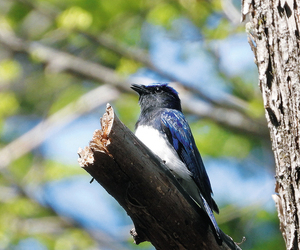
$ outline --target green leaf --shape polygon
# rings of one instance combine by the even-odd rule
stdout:
[[[133,60],[129,59],[123,57],[123,58],[120,59],[118,67],[117,66],[116,71],[122,75],[123,75],[127,76],[136,72],[141,66],[141,64]]]
[[[31,8],[27,5],[20,2],[14,2],[13,5],[8,14],[9,19],[15,24],[17,25],[18,23],[22,21],[25,16],[31,11]]]
[[[169,26],[174,19],[179,17],[179,12],[178,10],[174,5],[165,3],[160,3],[162,4],[158,4],[151,10],[150,11],[147,16],[147,21],[153,24],[157,25],[161,25],[167,27]]]
[[[4,82],[12,81],[18,78],[19,78],[22,73],[22,68],[20,64],[15,60],[14,60],[7,59],[0,62],[0,84]]]
[[[69,30],[76,29],[83,30],[87,30],[85,29],[89,28],[93,21],[93,16],[87,11],[77,6],[73,6],[71,7],[60,14],[57,19],[57,25],[62,28]]]
[[[9,116],[15,114],[19,107],[19,103],[17,99],[15,94],[12,92],[0,92],[0,121],[1,119],[1,118]]]

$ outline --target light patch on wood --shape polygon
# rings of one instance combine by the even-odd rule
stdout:
[[[78,162],[81,168],[82,167],[86,167],[90,164],[93,164],[94,160],[93,153],[91,149],[89,148],[91,147],[86,146],[84,149],[80,148],[78,150],[78,156],[79,154]]]
[[[101,125],[101,129],[95,130],[93,137],[89,144],[90,148],[95,151],[99,151],[107,154],[111,156],[108,150],[107,151],[107,147],[110,143],[109,134],[110,134],[114,119],[114,111],[110,104],[107,104],[106,112],[100,120]]]

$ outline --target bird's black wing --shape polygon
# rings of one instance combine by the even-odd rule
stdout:
[[[186,165],[190,172],[202,195],[209,205],[212,210],[219,212],[218,207],[215,202],[212,198],[212,190],[211,185],[199,152],[197,148],[190,128],[184,116],[180,111],[172,109],[168,109],[163,111],[161,115],[162,127],[167,136],[169,141],[173,146],[177,152],[180,158]]]

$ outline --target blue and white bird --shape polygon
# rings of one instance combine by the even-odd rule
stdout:
[[[219,213],[218,207],[212,196],[212,188],[200,154],[196,146],[195,141],[188,123],[183,115],[181,107],[181,102],[176,91],[171,87],[166,84],[140,85],[132,84],[131,88],[139,94],[139,104],[141,108],[141,112],[137,122],[135,134],[151,151],[162,159],[172,173],[187,192],[200,206],[207,214],[213,226],[218,238],[220,239],[220,231],[212,211]]]

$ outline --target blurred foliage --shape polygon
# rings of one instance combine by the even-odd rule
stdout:
[[[76,29],[80,30],[84,30],[88,28],[89,28],[92,23],[93,19],[92,15],[87,11],[81,8],[76,6],[73,6],[68,9],[64,11],[58,16],[57,21],[57,26],[68,30]]]
[[[13,81],[13,80],[18,78],[21,74],[21,71],[22,69],[20,65],[17,61],[6,59],[8,60],[2,60],[0,63],[0,82],[4,83],[6,82]]]
[[[244,158],[250,153],[252,140],[242,135],[238,135],[219,126],[212,122],[207,120],[200,120],[191,124],[191,129],[193,130],[196,143],[199,149],[201,147],[201,153],[203,156],[207,155],[215,157],[230,156],[228,157]]]
[[[136,72],[142,65],[133,60],[129,59],[123,57],[123,58],[120,59],[116,69],[116,73],[117,72],[120,74],[127,76]]]
[[[149,23],[151,23],[155,25],[161,25],[167,27],[171,25],[172,21],[180,16],[179,13],[180,15],[178,8],[175,8],[178,6],[174,6],[174,3],[170,4],[166,3],[161,3],[163,4],[159,4],[156,6],[151,10],[149,12],[146,19]]]
[[[149,42],[142,37],[145,24],[159,26],[168,31],[177,31],[171,28],[174,21],[181,18],[189,19],[201,34],[203,41],[221,40],[235,33],[244,32],[243,25],[232,23],[223,11],[222,0],[203,1],[193,0],[180,0],[176,1],[166,0],[112,0],[108,1],[92,0],[0,0],[0,31],[11,31],[26,42],[36,41],[59,51],[69,53],[75,56],[101,64],[111,69],[118,76],[127,77],[144,67],[143,63],[120,53],[118,50],[94,41],[91,37],[110,36],[117,44],[149,51]],[[94,249],[101,246],[101,240],[97,242],[90,232],[86,232],[77,224],[71,221],[66,222],[51,208],[51,204],[40,204],[30,194],[30,190],[37,188],[48,182],[79,174],[87,174],[77,166],[68,166],[57,161],[43,158],[40,147],[14,161],[6,168],[1,170],[0,183],[0,249],[15,249],[25,239],[32,239],[42,243],[48,249]],[[16,116],[26,116],[29,121],[48,117],[79,98],[102,83],[73,72],[65,71],[60,62],[54,61],[44,62],[36,52],[19,52],[0,45],[0,129],[1,135],[0,144],[3,148],[8,143],[4,129],[9,118]],[[241,248],[254,250],[281,249],[285,248],[278,227],[277,214],[258,209],[245,212],[232,208],[237,217],[221,224],[221,228],[238,242],[245,234],[247,239]],[[202,119],[191,123],[191,127],[202,155],[213,157],[229,157],[246,158],[254,148],[259,147],[263,144],[260,140],[223,128],[212,120]],[[264,116],[260,94],[257,86],[244,80],[241,76],[230,77],[220,70],[219,76],[228,82],[232,94],[247,102],[249,116],[259,120]],[[132,131],[139,112],[136,94],[123,93],[112,103],[121,119]],[[140,246],[134,246],[128,234],[129,249],[149,249],[149,243],[145,243]],[[16,132],[11,138],[18,138],[20,132]],[[19,124],[20,130],[24,132],[24,124]],[[217,55],[214,61],[218,64]]]
[[[119,118],[123,121],[125,125],[133,131],[134,131],[134,127],[138,116],[140,111],[139,107],[140,106],[136,105],[138,101],[138,97],[136,96],[126,94],[122,94],[114,103],[115,106],[117,110]]]

